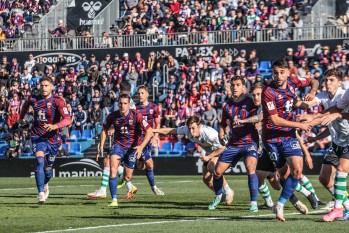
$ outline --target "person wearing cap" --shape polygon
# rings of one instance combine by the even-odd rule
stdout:
[[[135,93],[136,95],[137,89],[137,82],[139,78],[140,75],[139,74],[136,69],[134,65],[132,65],[131,68],[130,72],[127,73],[126,77],[126,81],[128,81],[131,85],[131,94],[130,92],[131,98]]]
[[[323,72],[323,71],[321,67],[320,66],[319,62],[317,61],[316,60],[313,64],[313,68],[311,69],[311,73],[314,74],[316,73],[314,72],[319,72],[322,76]]]
[[[320,56],[320,64],[328,64],[331,59],[332,53],[331,55],[330,48],[328,45],[326,45],[322,47],[322,53],[321,51],[319,58]]]
[[[106,68],[106,64],[109,63],[113,62],[111,61],[111,57],[109,53],[107,55],[106,53],[105,59],[101,61],[100,65],[99,66],[101,71],[104,72]]]
[[[86,70],[87,70],[89,62],[89,60],[87,60],[87,57],[85,53],[84,53],[82,54],[81,55],[81,60],[77,63],[76,68],[76,70],[79,70],[81,66]]]
[[[293,50],[292,48],[287,48],[287,51],[285,56],[284,57],[285,60],[287,61],[291,61],[296,62],[296,59],[294,55]]]
[[[272,10],[272,14],[270,14],[269,18],[270,24],[275,25],[277,25],[279,22],[279,18],[283,16],[280,12],[278,7],[276,6],[274,6]]]
[[[129,73],[131,71],[132,63],[129,57],[129,54],[128,53],[124,53],[123,56],[123,60],[120,62],[119,69],[121,71],[123,80],[125,80],[127,73]]]
[[[118,54],[114,54],[113,60],[112,61],[112,65],[115,65],[119,68],[121,62],[120,58]]]
[[[56,38],[66,37],[67,33],[67,30],[65,26],[64,25],[63,20],[59,20],[58,25],[58,27],[53,30],[48,29],[48,32]],[[53,49],[58,49],[62,48],[63,42],[62,44],[63,40],[58,39],[54,39],[53,42],[54,43],[50,46],[53,46]]]
[[[180,17],[178,21],[179,21],[179,24],[177,28],[177,32],[179,33],[178,36],[179,41],[177,42],[180,44],[186,44],[186,39],[187,41],[188,34],[190,30],[188,26],[185,23],[185,19],[181,17]]]
[[[90,61],[88,65],[90,67],[94,65],[98,66],[97,67],[97,70],[99,70],[100,65],[99,61],[96,60],[96,56],[93,54],[91,54],[90,57]]]

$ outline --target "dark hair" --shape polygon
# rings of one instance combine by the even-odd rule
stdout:
[[[51,77],[45,76],[40,79],[40,85],[43,81],[47,81],[54,85],[54,83]]]
[[[264,85],[260,82],[257,82],[253,84],[250,89],[250,93],[252,93],[255,89],[259,88],[264,89]]]
[[[192,116],[190,117],[189,117],[186,123],[187,126],[189,126],[194,123],[200,124],[200,118],[197,116]]]
[[[119,98],[119,102],[120,104],[121,99],[126,98],[127,98],[129,103],[130,103],[131,99],[131,97],[127,94],[121,94]]]
[[[288,64],[287,60],[283,59],[278,59],[280,60],[275,60],[272,65],[272,68],[277,68],[275,67],[282,68],[287,68],[287,69],[289,68],[289,64]]]
[[[130,83],[126,81],[122,81],[120,84],[120,93],[130,92],[131,90],[131,85]]]
[[[343,69],[334,68],[332,69],[326,70],[324,74],[325,79],[326,78],[330,76],[335,76],[338,80],[342,81],[344,76],[344,74],[342,70]]]
[[[245,87],[246,85],[246,81],[244,77],[242,76],[236,76],[231,80],[234,81],[241,80],[242,83]]]
[[[138,87],[138,91],[142,89],[146,91],[148,94],[149,92],[149,90],[147,86],[145,85],[141,85]]]

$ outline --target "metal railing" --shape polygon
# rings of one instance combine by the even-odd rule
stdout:
[[[97,23],[91,26],[91,34],[96,35],[102,35],[103,32],[109,32],[110,30],[110,26],[115,23],[115,20],[120,17],[119,16],[120,12],[119,14],[120,1],[118,0],[112,0],[93,20]]]
[[[241,30],[222,31],[202,32],[189,33],[185,34],[181,33],[176,33],[164,35],[154,34],[151,35],[145,34],[114,36],[113,35],[108,38],[104,38],[100,36],[82,37],[41,38],[31,39],[23,38],[19,39],[17,43],[7,46],[6,50],[19,51],[47,50],[86,49],[124,48],[141,47],[170,46],[176,45],[223,44],[229,44],[249,42],[258,42],[285,41],[300,41],[311,40],[334,39],[346,39],[349,37],[343,31],[344,26],[347,32],[349,28],[348,24],[339,28],[333,24],[328,26],[316,27],[290,28],[282,30],[278,29],[271,29],[253,30],[249,29]]]
[[[324,25],[328,20],[329,18],[333,18],[335,17],[336,7],[336,1],[334,0],[320,0],[312,7],[311,14],[311,21],[313,26],[324,26]]]

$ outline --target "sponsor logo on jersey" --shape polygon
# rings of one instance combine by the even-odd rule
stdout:
[[[150,114],[153,114],[153,109],[150,109]]]
[[[245,149],[248,151],[256,151],[257,149],[257,147],[253,145],[248,147]]]
[[[133,120],[131,118],[129,121],[130,126],[131,125],[133,125]]]
[[[50,109],[51,109],[52,105],[49,101],[47,104],[47,108]]]
[[[300,145],[298,141],[295,141],[290,143],[292,149],[301,149]]]
[[[269,110],[274,110],[275,108],[275,106],[273,102],[267,102],[267,106]]]

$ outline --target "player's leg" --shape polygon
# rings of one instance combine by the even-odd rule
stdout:
[[[349,201],[347,200],[346,191],[346,183],[347,185],[346,179],[348,175],[349,171],[349,158],[344,157],[339,159],[339,163],[335,177],[334,187],[335,199],[335,207],[331,212],[324,216],[323,215],[323,220],[326,221],[332,221],[335,219],[339,218],[344,220],[343,216],[342,206],[343,204],[346,210],[345,212],[349,212]]]
[[[155,195],[164,195],[164,192],[156,186],[155,180],[154,169],[154,164],[153,160],[149,155],[149,158],[146,158],[145,164],[146,170],[146,175],[150,186]]]
[[[203,167],[203,174],[202,172],[203,177],[203,181],[206,185],[207,187],[213,191],[214,191],[213,182],[213,175],[214,173],[210,171],[209,171],[208,167],[208,163],[204,163],[202,169]],[[214,171],[214,168],[213,169]]]
[[[265,180],[269,174],[270,172],[260,170],[256,170],[256,174],[258,179],[258,191],[265,201],[265,203],[257,208],[262,209],[270,209],[272,208],[274,204],[271,197],[269,188]],[[258,162],[259,164],[259,161]]]
[[[48,184],[50,180],[52,177],[52,167],[46,165],[44,168],[45,177],[44,182],[44,189],[45,199],[47,199],[49,195],[49,186]]]
[[[124,168],[122,162],[121,162],[118,168],[118,189],[122,188],[123,187],[125,183],[123,174],[124,170]]]
[[[87,194],[87,196],[91,197],[92,198],[106,198],[107,193],[106,190],[108,186],[110,174],[110,155],[108,155],[104,158],[103,162],[104,166],[103,171],[100,188],[93,192]]]
[[[327,205],[323,208],[322,209],[331,211],[334,207],[334,178],[337,170],[335,166],[325,163],[325,160],[324,163],[322,165],[321,170],[319,176],[319,181],[329,192],[333,198],[332,199]],[[339,164],[337,163],[336,167]],[[337,161],[338,162],[338,158]]]
[[[221,201],[223,192],[223,187],[222,189],[223,183],[223,175],[226,170],[230,167],[230,163],[222,162],[223,161],[218,161],[215,168],[214,174],[213,185],[216,196],[212,202],[208,207],[209,210],[214,210],[218,205]]]
[[[207,168],[206,166],[204,170],[203,168],[203,176],[206,177],[207,186],[213,190],[214,192],[213,183],[213,176],[216,164],[218,160],[218,157],[216,157],[212,159],[207,163]],[[231,205],[233,201],[234,197],[234,192],[230,187],[227,181],[223,175],[223,190],[225,198],[224,198],[227,205]]]
[[[301,179],[300,180],[300,184],[313,194],[317,201],[318,201],[319,205],[322,204],[320,205],[325,205],[325,204],[321,202],[317,196],[312,184],[308,178],[303,174]]]
[[[42,151],[36,151],[35,155],[36,159],[35,170],[35,176],[36,184],[38,191],[39,196],[38,197],[38,203],[40,204],[44,204],[45,202],[44,186],[45,178],[45,174],[44,170],[45,162],[44,152]]]
[[[246,157],[245,161],[245,165],[247,170],[248,178],[248,183],[250,194],[250,212],[257,212],[258,210],[257,202],[258,196],[258,178],[256,174],[257,158],[257,153],[255,150],[255,156],[253,156],[253,153],[250,153],[250,156]]]
[[[118,178],[117,174],[118,168],[120,164],[122,154],[121,156],[120,156],[116,154],[112,153],[110,157],[110,167],[109,186],[112,199],[112,200],[111,204],[107,205],[110,207],[116,207],[118,206],[117,199],[117,194]]]
[[[128,199],[132,199],[134,195],[138,192],[138,188],[131,183],[131,180],[133,176],[133,172],[135,167],[136,167],[137,160],[134,154],[136,152],[133,150],[128,150],[125,156],[124,163],[124,179],[128,188],[128,192],[126,197],[124,198]]]

